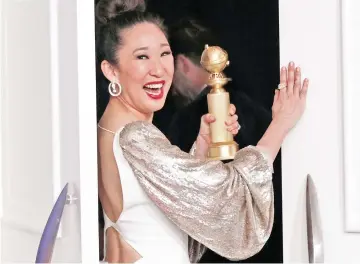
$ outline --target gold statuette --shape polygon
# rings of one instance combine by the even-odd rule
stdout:
[[[229,65],[228,56],[227,52],[218,46],[211,46],[205,45],[205,49],[202,54],[201,59],[201,66],[210,73],[210,76],[207,84],[212,88],[207,96],[208,108],[209,113],[215,116],[216,121],[210,124],[211,138],[211,142],[208,154],[208,158],[214,160],[229,160],[234,159],[234,157],[239,148],[238,144],[233,139],[233,135],[227,129],[225,122],[229,117],[229,112],[230,102],[229,93],[224,88],[224,86],[229,80],[222,71]]]

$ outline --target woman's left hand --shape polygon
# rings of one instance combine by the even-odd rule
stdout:
[[[208,149],[211,143],[210,126],[210,124],[216,121],[215,117],[209,113],[204,115],[201,118],[201,122],[200,129],[196,142],[196,151],[195,156],[204,160],[207,156]],[[239,123],[238,122],[238,117],[236,114],[236,107],[232,104],[230,104],[229,111],[230,115],[228,119],[225,123],[226,126],[228,131],[232,133],[234,136],[238,134],[240,127]]]

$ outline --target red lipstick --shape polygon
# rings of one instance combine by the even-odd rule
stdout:
[[[165,82],[164,80],[160,81],[155,81],[146,83],[144,86],[145,91],[148,96],[153,99],[157,100],[162,99],[162,98],[164,95],[164,91],[163,89]]]

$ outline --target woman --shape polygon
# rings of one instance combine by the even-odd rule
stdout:
[[[144,1],[118,0],[101,0],[97,6],[97,56],[103,76],[108,80],[110,98],[98,124],[99,176],[99,194],[105,217],[105,258],[107,262],[146,263],[166,262],[171,263],[187,263],[198,261],[206,247],[229,259],[245,259],[257,253],[265,244],[271,232],[273,219],[272,163],[278,152],[285,136],[296,123],[304,111],[308,80],[301,85],[300,69],[295,72],[293,63],[281,69],[281,82],[274,98],[273,120],[263,137],[256,146],[249,146],[239,151],[232,162],[225,164],[219,161],[207,161],[206,155],[210,138],[208,125],[216,120],[209,114],[203,116],[198,136],[190,155],[171,145],[159,130],[151,124],[153,113],[163,107],[173,76],[174,68],[172,55],[164,27],[159,19],[145,12]],[[239,128],[235,108],[232,104],[229,110],[229,119],[224,126],[235,135]]]

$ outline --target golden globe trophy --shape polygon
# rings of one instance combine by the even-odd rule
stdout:
[[[229,65],[228,56],[227,52],[218,46],[211,46],[205,45],[205,49],[202,54],[201,59],[201,66],[211,74],[207,83],[212,88],[207,96],[208,108],[209,113],[215,116],[216,121],[210,124],[211,142],[208,153],[208,158],[214,160],[229,160],[234,159],[235,155],[239,148],[238,144],[233,139],[233,135],[227,129],[225,122],[229,117],[229,112],[230,102],[229,93],[222,87],[232,79],[227,78],[222,71]]]

